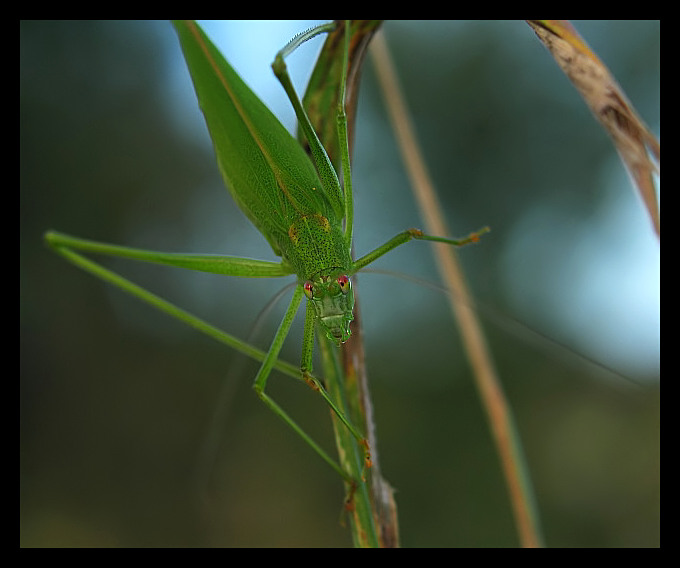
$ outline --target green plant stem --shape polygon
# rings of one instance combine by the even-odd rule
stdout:
[[[337,414],[333,413],[332,418],[340,463],[349,478],[356,481],[346,483],[346,497],[344,514],[349,520],[354,546],[360,548],[376,548],[381,547],[379,532],[376,527],[369,487],[364,478],[367,473],[364,458],[365,453],[349,430],[337,418]],[[322,334],[318,334],[324,376],[326,380],[326,388],[332,400],[347,415],[352,416],[345,386],[346,377],[339,363],[337,348]]]

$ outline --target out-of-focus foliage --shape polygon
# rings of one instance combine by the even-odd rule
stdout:
[[[263,407],[249,387],[257,367],[247,362],[242,374],[227,374],[234,354],[68,266],[42,246],[42,231],[52,228],[80,236],[139,247],[272,258],[267,244],[234,206],[221,182],[174,34],[167,22],[22,22],[21,27],[20,119],[21,231],[21,537],[23,546],[348,546],[349,533],[337,524],[343,491],[334,473]],[[527,450],[548,546],[655,546],[659,544],[659,397],[654,364],[625,358],[651,334],[634,335],[620,322],[631,319],[631,329],[642,328],[654,306],[653,288],[632,288],[658,270],[646,263],[654,252],[630,257],[653,234],[609,139],[527,25],[520,22],[388,23],[384,25],[452,231],[463,234],[487,223],[494,230],[483,243],[460,252],[475,296],[493,311],[510,314],[634,377],[642,387],[587,365],[565,352],[488,322],[490,341]],[[498,461],[443,298],[435,292],[386,276],[361,274],[358,281],[383,471],[396,490],[403,546],[514,546],[516,539]],[[355,150],[356,254],[363,254],[399,231],[419,223],[368,64],[359,103]],[[115,261],[112,267],[203,317],[243,337],[280,282],[250,282]],[[659,134],[659,22],[575,22],[576,27],[613,73],[644,120]],[[271,377],[272,392],[305,427],[333,446],[327,409],[310,393],[281,377]],[[195,473],[217,401],[222,395],[232,402],[220,427],[225,436],[207,486]],[[435,273],[426,243],[412,243],[386,258],[381,266],[432,279]],[[228,31],[220,47],[229,59],[256,54],[265,41],[237,23],[212,27]],[[267,50],[257,68],[270,77],[268,62],[303,23]],[[266,346],[278,320],[275,312],[266,318],[258,344]],[[638,300],[652,294],[649,304],[608,302],[631,289]],[[297,362],[299,338],[291,337],[285,358]],[[272,75],[275,99],[286,100]],[[301,54],[288,67],[303,67]]]

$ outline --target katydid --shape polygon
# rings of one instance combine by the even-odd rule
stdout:
[[[417,229],[404,231],[369,253],[353,261],[351,254],[353,226],[351,180],[347,139],[347,122],[343,102],[338,107],[338,125],[343,185],[311,125],[287,73],[284,58],[309,38],[334,29],[334,23],[320,26],[296,37],[278,53],[272,66],[290,101],[309,144],[312,159],[271,112],[245,84],[199,27],[194,22],[175,22],[175,27],[214,146],[220,171],[236,203],[264,236],[281,262],[274,262],[227,256],[165,253],[106,244],[73,237],[51,231],[44,236],[54,250],[81,268],[111,283],[240,351],[263,362],[252,385],[261,400],[291,427],[346,480],[352,481],[344,471],[265,391],[268,378],[274,367],[307,383],[319,393],[365,450],[365,466],[370,467],[370,451],[364,437],[328,396],[321,382],[311,373],[315,326],[337,345],[349,340],[354,303],[351,276],[388,252],[412,239],[435,241],[460,246],[477,241],[486,228],[460,239],[450,239],[425,235]],[[297,282],[290,304],[268,351],[263,352],[199,319],[81,255],[77,250],[247,278],[267,278],[295,275]],[[308,297],[300,369],[278,361],[278,356],[303,296]],[[349,29],[346,25],[343,68],[347,70]],[[345,72],[341,85],[340,101],[344,101]]]

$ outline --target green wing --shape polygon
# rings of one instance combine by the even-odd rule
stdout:
[[[300,145],[242,80],[195,22],[177,21],[174,24],[214,146],[219,167],[228,188],[237,204],[268,240],[277,255],[282,253],[275,243],[286,236],[292,220],[301,215],[320,213],[332,220],[338,220],[337,210],[344,210],[344,204],[331,203],[323,187],[313,164]]]

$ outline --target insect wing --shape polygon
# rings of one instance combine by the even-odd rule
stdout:
[[[276,242],[285,237],[293,217],[306,214],[321,213],[327,216],[332,215],[332,209],[327,201],[315,168],[303,149],[265,105],[246,85],[203,32],[194,22],[174,22],[192,79],[215,149],[219,168],[236,203],[269,241],[276,253],[281,254]]]

